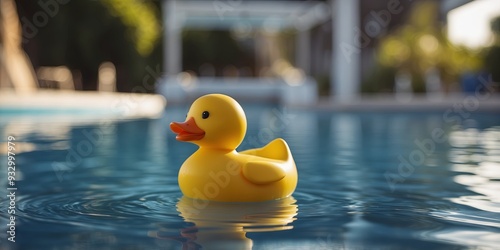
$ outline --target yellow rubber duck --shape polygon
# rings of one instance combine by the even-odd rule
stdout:
[[[246,116],[241,106],[231,97],[221,94],[209,94],[199,98],[192,104],[184,122],[171,122],[170,129],[177,134],[176,139],[180,141],[190,142],[198,145],[199,149],[184,162],[179,171],[178,180],[180,188],[185,196],[196,199],[230,202],[251,202],[273,200],[288,197],[293,193],[296,187],[298,177],[295,163],[287,143],[281,138],[276,139],[261,148],[246,150],[239,153],[235,150],[243,140],[247,127]]]

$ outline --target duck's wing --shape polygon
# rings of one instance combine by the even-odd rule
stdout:
[[[278,181],[284,178],[286,174],[286,172],[283,165],[290,159],[290,151],[286,143],[283,139],[279,138],[274,140],[262,148],[247,150],[239,153],[256,156],[255,158],[251,157],[247,163],[243,167],[242,172],[246,179],[256,184],[265,184]]]
[[[253,183],[258,184],[266,184],[278,181],[285,177],[286,173],[280,163],[269,161],[256,160],[258,161],[250,161],[245,164],[242,169],[243,176],[248,180]]]

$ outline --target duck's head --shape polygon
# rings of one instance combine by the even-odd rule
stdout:
[[[242,141],[245,135],[247,126],[245,113],[240,105],[232,98],[226,95],[218,94],[210,94],[198,98],[191,106],[187,114],[185,122],[172,122],[170,125],[171,130],[177,134],[176,139],[180,141],[185,141],[194,143],[202,147],[214,149],[234,150]]]

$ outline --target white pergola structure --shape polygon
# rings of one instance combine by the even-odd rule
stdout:
[[[331,87],[335,101],[347,101],[355,99],[359,94],[360,50],[350,54],[345,52],[345,45],[356,47],[355,31],[359,24],[359,0],[336,0],[327,3],[316,1],[259,1],[225,0],[202,1],[188,0],[181,1],[175,0],[164,0],[163,5],[164,21],[164,48],[165,72],[167,77],[159,91],[164,92],[168,100],[181,95],[178,88],[173,86],[177,82],[173,79],[181,72],[182,62],[182,30],[186,28],[207,29],[231,29],[240,25],[249,26],[253,29],[276,30],[294,29],[297,31],[296,46],[296,58],[295,65],[307,75],[310,70],[310,29],[320,23],[331,20],[333,29],[332,35],[331,68]],[[252,80],[240,81],[236,85],[243,86],[245,82],[253,85],[259,78]],[[298,93],[291,94],[290,98],[304,95],[304,89],[297,89]],[[201,86],[217,89],[217,85],[199,84]],[[204,81],[216,84],[217,78]],[[243,87],[248,95],[252,87]],[[305,77],[314,83],[314,92],[316,92],[316,83],[309,78]],[[317,98],[317,93],[312,93],[315,95],[314,102]]]

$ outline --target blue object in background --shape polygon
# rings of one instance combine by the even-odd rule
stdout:
[[[490,83],[488,82],[491,77],[491,75],[484,73],[474,73],[470,72],[462,75],[461,79],[461,83],[462,91],[468,95],[474,95],[477,93],[482,93],[488,89]]]
[[[477,77],[475,74],[471,73],[466,73],[462,76],[461,80],[461,84],[463,92],[469,94],[474,94],[478,85]]]

